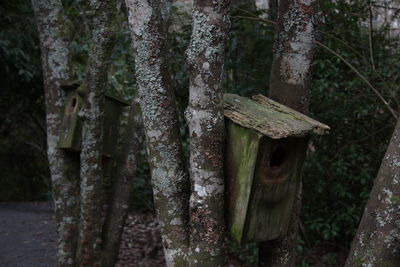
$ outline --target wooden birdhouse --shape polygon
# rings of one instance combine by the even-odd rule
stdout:
[[[81,109],[84,101],[79,90],[79,83],[74,81],[63,86],[63,87],[67,93],[67,98],[62,121],[60,136],[58,147],[64,149],[74,151],[80,151],[81,147],[82,131],[82,120],[78,113]],[[119,132],[119,128],[121,120],[121,115],[124,107],[130,105],[127,102],[109,94],[105,95],[104,113],[103,136],[103,156],[110,158],[114,156],[117,144],[117,137]]]
[[[262,95],[256,95],[251,99],[231,94],[224,94],[224,114],[226,119],[227,141],[225,164],[226,194],[226,210],[228,230],[233,239],[240,243],[257,242],[276,239],[287,231],[297,188],[300,180],[300,174],[306,153],[309,135],[313,133],[321,135],[329,131],[329,127]]]

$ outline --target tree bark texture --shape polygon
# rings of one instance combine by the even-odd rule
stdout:
[[[103,267],[112,267],[117,261],[121,238],[123,228],[125,224],[125,220],[128,213],[129,204],[129,200],[132,195],[133,185],[133,180],[137,167],[140,148],[143,143],[144,135],[140,109],[137,99],[135,99],[131,105],[128,123],[122,138],[121,151],[118,156],[117,163],[118,168],[115,170],[116,174],[113,178],[113,186],[111,199],[103,232],[104,232],[104,242],[102,255],[103,259]]]
[[[311,70],[315,47],[315,37],[317,20],[317,1],[313,0],[279,0],[277,27],[275,46],[274,60],[272,66],[271,78],[269,94],[271,98],[285,105],[305,114],[308,114],[309,100],[309,95],[311,84]],[[296,243],[301,205],[301,182],[300,182],[294,207],[288,234],[276,240],[261,243],[259,247],[259,266],[295,266]]]
[[[397,124],[380,168],[376,178],[367,204],[345,265],[347,267],[360,266],[386,266],[391,267],[399,266],[400,260],[400,161],[400,119]]]
[[[315,38],[317,19],[317,0],[281,0],[279,2],[277,28],[275,47],[275,53],[272,68],[270,88],[270,97],[275,100],[292,108],[303,113],[308,113],[309,97],[309,91],[311,84],[311,70],[315,44]]]
[[[188,243],[188,216],[189,178],[182,156],[182,147],[180,138],[178,117],[170,77],[166,65],[165,33],[160,8],[160,1],[154,0],[125,0],[129,13],[129,22],[135,54],[137,79],[144,127],[147,141],[148,159],[151,169],[154,199],[157,213],[161,227],[162,238],[167,266],[185,266]]]
[[[186,111],[186,117],[189,125],[190,143],[190,173],[192,188],[192,193],[190,199],[190,219],[191,229],[189,262],[191,266],[223,266],[224,216],[223,212],[224,208],[223,148],[224,138],[223,93],[224,46],[230,24],[229,17],[229,1],[196,0],[194,4],[193,19],[193,26],[191,40],[187,53],[189,68],[190,82],[189,105]]]
[[[90,6],[93,11],[93,15],[91,28],[92,32],[92,42],[90,48],[85,80],[83,84],[83,89],[85,93],[85,101],[83,109],[81,113],[83,122],[82,135],[81,167],[80,171],[81,181],[81,218],[78,249],[78,258],[80,262],[80,266],[87,266],[100,265],[101,257],[101,234],[105,212],[103,207],[104,203],[103,180],[102,160],[103,156],[102,149],[103,145],[102,138],[103,120],[104,94],[107,81],[107,73],[110,62],[110,58],[113,48],[113,42],[115,30],[114,19],[116,11],[116,1],[112,0],[102,1],[96,1],[94,0],[90,2]]]
[[[60,127],[66,94],[60,86],[71,78],[69,43],[67,31],[65,27],[65,18],[61,1],[55,0],[32,0],[32,4],[35,14],[41,46],[42,62],[44,80],[46,111],[47,135],[47,151],[50,169],[58,235],[58,266],[75,266],[75,255],[77,243],[79,216],[79,161],[70,154],[57,148]]]

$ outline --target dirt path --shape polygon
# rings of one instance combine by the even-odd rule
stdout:
[[[56,228],[52,209],[48,203],[0,203],[0,267],[50,267],[57,266],[56,261]],[[132,213],[128,216],[127,225],[124,229],[123,238],[121,246],[119,260],[116,266],[131,267],[141,266],[146,267],[155,267],[164,266],[164,261],[158,225],[153,215],[149,214],[136,214]]]
[[[48,203],[0,203],[0,267],[51,267],[56,266],[56,230],[52,210]]]
[[[0,267],[56,267],[56,228],[52,209],[48,203],[0,203]],[[115,267],[165,267],[159,227],[154,215],[150,213],[133,213],[128,215],[122,238],[118,261]],[[241,263],[234,257],[229,257],[227,266],[234,267],[248,267],[252,265]]]

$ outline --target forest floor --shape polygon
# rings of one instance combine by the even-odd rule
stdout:
[[[0,203],[0,267],[50,267],[57,266],[56,261],[56,228],[53,211],[51,205],[47,202],[31,202],[27,203]],[[128,217],[127,224],[123,233],[123,240],[121,247],[119,260],[116,266],[120,267],[138,266],[153,267],[164,266],[164,261],[158,225],[152,214],[135,214],[131,213]]]
[[[52,208],[46,203],[35,203],[0,203],[0,267],[29,267],[33,266],[48,267],[56,266],[56,227],[54,221]]]
[[[0,203],[0,267],[51,267],[56,266],[56,229],[52,207],[46,202],[31,202],[27,203]],[[158,267],[165,266],[158,224],[151,213],[130,213],[127,219],[127,223],[124,229],[120,251],[119,260],[115,267],[134,267],[138,266],[149,267]],[[229,256],[229,262],[228,266],[250,266],[239,261]]]

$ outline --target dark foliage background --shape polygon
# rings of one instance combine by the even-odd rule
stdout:
[[[368,25],[370,7],[360,0],[348,1],[340,0],[335,1],[320,1],[324,21],[319,27],[318,39],[346,60],[347,65],[341,58],[318,46],[314,66],[314,76],[311,95],[311,116],[329,125],[332,130],[330,135],[312,139],[303,173],[304,188],[301,233],[298,243],[299,266],[339,266],[346,255],[384,153],[395,122],[393,117],[383,103],[366,83],[349,68],[349,63],[369,81],[395,111],[399,111],[399,92],[400,76],[397,69],[400,64],[399,39],[390,35],[388,26],[373,30],[371,47]],[[50,186],[47,162],[45,155],[45,120],[39,46],[32,11],[28,1],[17,0],[4,2],[0,6],[0,164],[0,201],[24,201],[43,200],[49,197]],[[232,26],[226,52],[226,91],[248,96],[258,93],[267,94],[274,36],[274,25],[258,18],[263,13],[242,7],[232,9]],[[188,82],[184,53],[190,37],[190,17],[180,4],[175,4],[172,28],[168,40],[170,69],[176,93],[178,107],[182,114],[187,104]],[[135,90],[134,58],[131,52],[125,11],[122,6],[119,19],[120,25],[109,80],[109,90],[126,99],[131,99]],[[64,1],[67,13],[72,22],[82,26],[74,28],[72,44],[74,71],[77,78],[82,80],[87,56],[88,28],[85,1]],[[152,210],[152,196],[145,150],[143,148],[141,162],[135,182],[135,194],[132,200],[132,208],[138,210]],[[257,252],[254,245],[240,246],[231,243],[230,249],[252,264],[257,260]],[[182,136],[187,137],[187,132],[182,115]],[[186,138],[183,146],[187,147]]]
[[[0,88],[0,197],[0,201],[11,201],[41,199],[45,198],[48,191],[49,184],[45,146],[45,134],[43,92],[41,76],[40,54],[38,40],[34,24],[33,13],[26,1],[5,1],[0,6]]]

